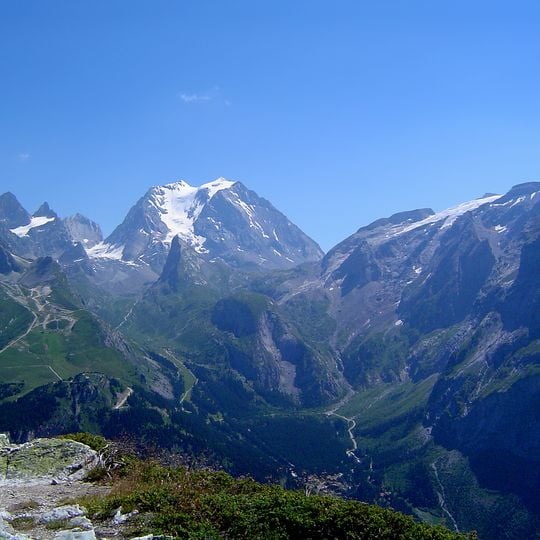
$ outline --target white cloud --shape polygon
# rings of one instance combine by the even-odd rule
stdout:
[[[200,103],[212,101],[220,101],[224,103],[228,108],[231,104],[230,101],[222,96],[220,89],[217,85],[210,90],[203,92],[187,93],[183,92],[178,94],[178,96],[184,103],[189,104]]]
[[[22,152],[18,154],[18,159],[23,162],[28,160],[30,158],[30,154],[26,152]]]
[[[213,99],[210,95],[206,94],[200,94],[196,93],[190,94],[181,93],[179,96],[181,100],[185,102],[186,103],[191,103],[198,102],[209,101]]]

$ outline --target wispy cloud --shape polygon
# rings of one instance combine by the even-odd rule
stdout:
[[[184,103],[188,104],[192,104],[208,102],[213,101],[220,101],[224,103],[226,107],[231,107],[231,102],[227,99],[222,96],[220,88],[216,86],[211,89],[207,91],[203,92],[195,92],[191,93],[183,92],[179,93],[178,96]]]
[[[185,102],[186,103],[193,103],[200,102],[209,101],[213,99],[213,97],[208,94],[201,94],[195,93],[191,94],[181,93],[179,96],[181,100]]]
[[[18,154],[18,159],[23,162],[27,161],[30,157],[30,154],[26,152],[22,152]]]

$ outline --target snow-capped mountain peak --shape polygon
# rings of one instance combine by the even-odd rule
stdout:
[[[203,244],[205,240],[194,233],[194,223],[207,202],[211,199],[220,191],[230,188],[236,183],[219,177],[217,180],[195,187],[182,180],[153,188],[148,202],[158,211],[161,222],[165,225],[167,230],[162,241],[169,244],[176,235],[190,244],[198,251],[204,251]]]
[[[183,180],[152,187],[132,208],[125,219],[105,241],[90,248],[87,252],[92,259],[117,259],[129,264],[147,264],[160,273],[173,239],[178,237],[183,246],[191,249],[211,261],[220,258],[234,265],[249,265],[253,267],[281,268],[307,261],[317,260],[323,255],[319,247],[267,201],[246,188],[243,184],[222,177],[196,187]]]

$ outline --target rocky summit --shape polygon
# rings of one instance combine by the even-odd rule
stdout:
[[[36,439],[31,442],[19,445],[11,443],[7,435],[0,433],[0,466],[1,470],[0,485],[0,540],[91,540],[113,538],[134,538],[121,534],[121,527],[135,514],[123,513],[120,508],[96,529],[88,517],[86,508],[76,503],[65,503],[82,497],[107,495],[111,487],[95,485],[85,482],[86,477],[100,464],[98,454],[85,444],[67,439]],[[149,540],[166,537],[149,535],[143,538]]]
[[[98,463],[98,457],[95,451],[83,444],[73,441],[54,439],[36,439],[20,445],[10,443],[7,435],[3,434],[0,437],[0,484],[10,485],[18,483],[44,483],[69,481],[83,479]]]

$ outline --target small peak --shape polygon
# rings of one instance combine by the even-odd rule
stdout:
[[[229,189],[237,183],[237,182],[225,179],[224,177],[220,177],[215,180],[211,182],[206,183],[200,186],[199,190],[206,190],[211,198],[220,191],[224,190]]]
[[[525,182],[514,186],[504,195],[496,202],[503,204],[511,200],[532,195],[532,193],[540,191],[540,182]]]
[[[227,179],[228,178],[223,177],[219,177],[212,182],[211,182],[212,184],[221,183],[233,183],[235,182]]]
[[[180,282],[182,255],[182,249],[179,237],[176,235],[172,239],[169,253],[159,279],[160,282],[169,284],[175,291],[178,287]]]
[[[44,202],[33,215],[33,217],[38,217],[57,218],[58,216],[50,207],[48,203]]]
[[[158,187],[162,187],[167,189],[176,190],[194,189],[189,183],[184,180],[179,180],[169,183],[168,183],[162,186],[158,186]]]
[[[20,204],[18,200],[15,195],[12,192],[8,191],[0,195],[0,201],[14,203]]]
[[[536,191],[540,191],[540,182],[532,181],[528,181],[530,182],[521,183],[513,186],[510,192],[514,192],[517,194],[526,194],[531,193]]]
[[[0,224],[1,224],[11,229],[30,223],[30,216],[26,210],[22,206],[14,194],[9,192],[0,195]]]

